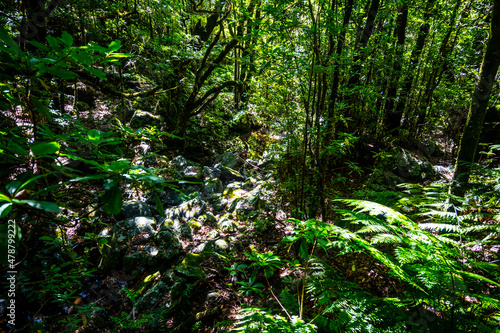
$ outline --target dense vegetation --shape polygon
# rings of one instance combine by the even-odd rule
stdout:
[[[500,330],[500,201],[499,128],[500,0],[457,1],[369,0],[310,0],[298,1],[268,0],[208,1],[180,0],[0,1],[0,258],[1,262],[0,325],[13,332],[436,332],[496,332]]]

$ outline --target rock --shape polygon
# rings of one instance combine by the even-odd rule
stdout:
[[[218,220],[217,225],[217,226],[221,231],[226,232],[233,232],[237,230],[237,224],[234,220],[230,219],[226,216],[224,216]]]
[[[206,203],[202,200],[198,198],[193,199],[188,201],[175,208],[169,208],[165,210],[166,219],[170,219],[175,220],[181,218],[187,220],[198,217],[205,212],[206,208]]]
[[[237,171],[228,167],[222,165],[220,166],[221,172],[221,179],[227,181],[244,181],[245,179],[243,175],[242,175]]]
[[[153,215],[151,211],[151,208],[146,203],[139,201],[130,201],[124,203],[122,209],[123,213],[124,213],[126,218],[145,217],[152,217]]]
[[[436,173],[431,163],[424,158],[416,154],[410,152],[402,148],[395,148],[391,150],[392,157],[385,162],[386,167],[395,172],[396,176],[404,179],[404,182],[425,180],[435,177]]]
[[[179,253],[182,247],[172,228],[173,227],[163,225],[158,232],[155,237],[155,242],[158,247],[159,253],[156,255],[162,260],[168,260],[176,257]]]
[[[238,163],[238,159],[237,158],[234,154],[230,152],[225,152],[221,157],[220,161],[220,165],[230,168],[234,168]]]
[[[163,223],[163,226],[171,227],[175,234],[180,237],[183,238],[191,239],[192,237],[192,231],[190,225],[183,221],[178,219],[173,220],[171,219],[165,219]],[[190,219],[190,221],[192,220],[197,221],[196,219]]]
[[[217,222],[216,221],[216,219],[212,212],[207,211],[205,214],[201,215],[198,219],[202,224],[211,223]]]
[[[187,166],[183,171],[184,178],[187,180],[194,181],[198,181],[200,180],[202,175],[202,171],[201,167],[193,166]]]
[[[223,186],[222,182],[219,178],[215,177],[205,177],[204,182],[204,194],[207,196],[222,192]]]
[[[193,278],[202,278],[206,276],[206,275],[203,271],[199,266],[201,262],[199,259],[203,258],[201,254],[190,253],[186,257],[182,262],[182,263],[175,268],[175,273],[182,277]]]
[[[215,250],[218,251],[225,251],[229,249],[229,245],[227,241],[223,239],[219,239],[214,242],[215,247]]]
[[[135,307],[138,312],[140,312],[144,310],[148,310],[154,307],[155,304],[162,298],[164,294],[168,292],[169,288],[163,281],[159,281],[150,289],[136,302]]]
[[[209,303],[213,303],[219,300],[221,296],[221,294],[217,291],[213,291],[208,293],[206,299]]]
[[[180,194],[178,191],[170,189],[168,189],[167,191],[166,189],[165,195],[163,199],[163,202],[165,206],[176,206],[182,203],[182,199],[180,198]]]
[[[125,240],[129,240],[133,237],[139,234],[143,234],[143,239],[146,240],[151,237],[155,235],[156,223],[155,218],[139,216],[141,217],[130,218],[122,221],[117,222],[114,227],[115,232],[117,233],[118,241]]]
[[[187,165],[187,161],[182,155],[181,157],[180,155],[175,157],[171,160],[170,165],[176,169],[176,170],[180,171],[185,168],[188,164]]]
[[[130,121],[130,127],[133,128],[140,128],[152,126],[157,126],[157,127],[161,125],[161,120],[159,115],[154,115],[153,113],[146,111],[140,110],[136,110],[133,115],[131,120]]]
[[[221,171],[219,168],[204,166],[203,169],[202,173],[204,177],[212,178],[215,177],[219,177],[221,173]]]

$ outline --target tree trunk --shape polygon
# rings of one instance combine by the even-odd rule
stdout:
[[[401,74],[403,59],[404,45],[406,37],[406,30],[408,19],[408,4],[404,4],[400,10],[398,14],[396,26],[394,33],[394,36],[397,37],[397,43],[394,62],[393,63],[393,74],[390,80],[387,95],[387,101],[385,107],[385,114],[388,115],[392,112],[394,107],[397,94],[398,82]],[[386,116],[387,124],[390,124],[391,118]]]
[[[429,19],[430,19],[432,9],[436,0],[428,0],[424,14],[424,22],[420,27],[415,47],[410,57],[410,64],[408,68],[408,73],[409,73],[404,81],[404,85],[396,107],[388,115],[386,119],[386,126],[388,131],[392,131],[400,126],[408,97],[410,96],[412,85],[415,73],[414,69],[417,67],[430,27]]]
[[[480,72],[480,77],[473,95],[468,117],[460,143],[459,152],[456,161],[454,177],[452,183],[451,192],[456,195],[463,195],[468,184],[471,166],[474,161],[474,158],[479,141],[483,125],[487,107],[492,87],[495,82],[495,78],[500,62],[500,0],[494,0],[489,40],[488,40]]]

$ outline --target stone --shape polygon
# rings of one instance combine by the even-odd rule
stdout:
[[[219,168],[204,166],[202,172],[203,176],[208,178],[219,177],[221,173],[221,171]]]
[[[220,165],[230,168],[234,168],[238,163],[238,159],[237,158],[234,154],[230,152],[225,152],[221,157],[220,161]]]
[[[167,293],[169,289],[167,285],[163,281],[159,281],[150,289],[136,302],[135,307],[138,312],[140,312],[144,310],[148,310],[154,307],[163,296],[163,295]]]
[[[206,210],[206,203],[202,200],[198,198],[194,198],[194,199],[187,201],[177,207],[173,208],[169,208],[165,210],[165,215],[166,219],[170,219],[175,220],[181,218],[187,220],[198,217],[203,214]]]
[[[146,203],[139,201],[130,201],[124,203],[122,209],[123,213],[124,213],[126,218],[145,217],[152,217],[153,215],[151,211],[151,208]]]
[[[182,247],[172,227],[163,225],[158,232],[155,237],[155,242],[158,248],[159,252],[157,255],[161,260],[167,260],[171,259],[175,257],[179,254]]]
[[[431,163],[429,162],[423,157],[408,151],[402,148],[395,148],[391,150],[391,158],[388,158],[385,164],[388,169],[394,172],[397,177],[393,177],[393,179],[402,178],[403,182],[420,181],[433,178],[437,175]]]
[[[215,247],[215,250],[218,251],[224,251],[229,249],[229,245],[227,241],[223,239],[219,239],[214,242]]]
[[[224,232],[233,232],[237,230],[237,224],[234,220],[230,219],[226,216],[224,216],[218,220],[217,225],[218,229],[219,229]]]
[[[169,206],[176,206],[182,203],[182,199],[180,198],[180,194],[178,191],[170,189],[169,189],[165,191],[165,196],[163,197],[163,201],[164,205]]]
[[[183,174],[185,179],[187,180],[194,181],[198,181],[200,180],[202,175],[202,171],[201,167],[193,166],[188,166],[184,169]]]
[[[130,218],[116,223],[114,229],[118,236],[124,239],[128,240],[135,236],[139,234],[144,234],[144,237],[147,238],[154,236],[156,232],[156,220],[151,217],[147,217],[139,216],[141,217]]]
[[[205,177],[204,182],[204,194],[207,196],[222,192],[223,186],[222,182],[219,178],[215,177]]]
[[[237,171],[226,166],[221,165],[220,167],[221,169],[221,179],[227,181],[244,181],[245,179],[243,175],[242,175]]]

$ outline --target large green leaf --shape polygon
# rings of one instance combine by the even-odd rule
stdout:
[[[120,213],[123,204],[123,200],[121,191],[118,186],[115,186],[108,190],[107,190],[101,198],[101,202],[105,205],[103,207],[105,212],[108,214],[115,215],[119,213]]]
[[[116,40],[111,42],[108,47],[107,52],[111,53],[118,50],[121,46],[121,42],[120,40]]]
[[[73,44],[73,37],[66,31],[65,30],[62,34],[61,39],[66,46],[72,46]]]
[[[31,200],[15,200],[13,201],[22,204],[27,204],[32,207],[50,212],[57,213],[60,211],[60,207],[56,204],[52,202],[41,201]]]
[[[58,67],[46,67],[46,70],[51,74],[65,80],[70,80],[76,78],[78,75],[75,73],[71,71],[66,70]]]
[[[55,153],[59,151],[60,147],[59,143],[55,142],[41,142],[39,143],[35,143],[34,145],[30,145],[30,147],[35,157],[40,157],[48,155]]]
[[[99,78],[103,80],[107,80],[106,75],[103,71],[87,66],[83,68],[93,74]]]
[[[0,40],[4,42],[7,46],[7,48],[1,48],[1,50],[13,55],[18,55],[23,53],[16,42],[15,42],[5,29],[1,28],[0,29]]]
[[[92,143],[96,144],[100,141],[101,137],[101,133],[99,130],[93,129],[88,132],[88,138]]]
[[[12,208],[12,203],[4,203],[4,204],[0,206],[0,218],[2,218],[9,214]]]
[[[9,202],[11,201],[10,197],[0,192],[0,202],[5,202],[5,201]]]
[[[15,180],[10,182],[6,185],[6,187],[7,193],[11,196],[13,196],[18,192],[19,188],[22,184],[22,182],[17,180]]]

